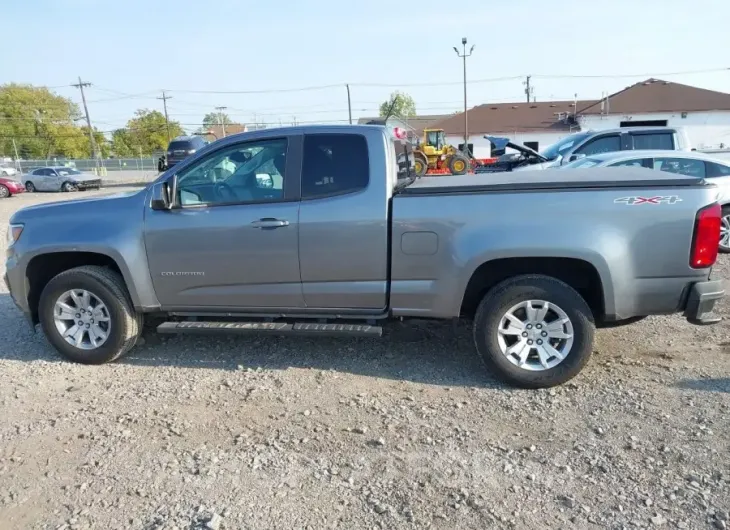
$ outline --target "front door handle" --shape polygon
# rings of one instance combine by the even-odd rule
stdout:
[[[251,226],[255,228],[267,229],[271,229],[288,226],[290,221],[273,218],[262,218],[252,222]]]

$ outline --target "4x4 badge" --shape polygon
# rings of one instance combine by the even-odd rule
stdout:
[[[643,197],[639,196],[616,198],[613,203],[623,203],[627,205],[654,204],[674,204],[683,200],[680,197],[675,195],[670,196],[665,196]]]

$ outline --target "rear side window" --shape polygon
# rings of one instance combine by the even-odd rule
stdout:
[[[706,175],[705,162],[697,159],[667,157],[665,158],[654,158],[654,169],[672,173],[675,173],[700,178],[704,178]]]
[[[576,152],[580,154],[584,154],[589,156],[597,154],[617,151],[621,151],[621,145],[620,138],[617,134],[612,136],[604,136],[588,142],[577,150]]]
[[[367,188],[369,181],[369,164],[367,144],[364,136],[353,134],[314,134],[305,136],[302,171],[302,199],[320,198],[356,192]]]
[[[730,166],[708,161],[709,162],[705,162],[707,171],[706,177],[713,177],[730,176]]]
[[[673,134],[669,133],[652,133],[650,134],[632,134],[634,149],[639,150],[674,150]]]

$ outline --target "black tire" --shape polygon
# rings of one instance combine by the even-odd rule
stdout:
[[[524,388],[543,388],[555,386],[566,382],[578,374],[589,359],[592,352],[595,328],[592,312],[583,298],[571,287],[565,283],[552,277],[541,275],[520,275],[504,281],[490,290],[480,303],[474,322],[474,338],[477,349],[490,371],[506,382]],[[513,364],[501,351],[498,340],[500,321],[507,311],[517,304],[529,300],[542,300],[556,305],[563,310],[570,320],[573,327],[573,344],[564,360],[554,367],[540,371],[531,371]]]
[[[39,313],[41,326],[50,343],[64,356],[70,360],[86,364],[102,364],[116,360],[132,348],[139,337],[142,329],[142,316],[135,311],[123,280],[119,274],[106,268],[97,266],[81,266],[61,273],[50,280],[42,292],[39,305]],[[63,293],[72,289],[85,289],[95,294],[108,308],[111,321],[111,330],[105,343],[93,350],[83,350],[68,343],[55,327],[53,312],[56,301]]]
[[[467,173],[470,167],[470,162],[468,158],[462,154],[457,153],[452,156],[449,160],[448,165],[449,170],[452,175],[462,175]]]
[[[417,177],[421,177],[425,175],[428,170],[428,160],[424,157],[416,157],[414,161],[414,172]]]
[[[78,191],[78,187],[73,183],[68,181],[63,183],[61,187],[61,191],[66,192],[73,192]]]
[[[25,183],[25,188],[27,192],[35,192],[36,190],[36,189],[33,183],[29,181]]]
[[[724,207],[723,206],[721,215],[723,219],[728,218],[729,221],[730,219],[730,205]],[[730,253],[730,246],[726,246],[722,244],[720,244],[719,248],[719,252],[724,253]],[[730,245],[730,243],[727,244]]]
[[[0,184],[0,198],[6,198],[11,196],[11,195],[8,188],[5,186]]]

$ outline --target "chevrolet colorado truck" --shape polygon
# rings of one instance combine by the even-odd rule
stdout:
[[[159,333],[251,333],[380,337],[386,319],[472,319],[476,349],[491,372],[516,385],[534,388],[561,384],[576,375],[591,356],[595,326],[631,322],[646,315],[680,313],[697,325],[717,322],[710,311],[724,293],[721,282],[708,279],[718,251],[720,216],[716,187],[700,179],[630,167],[537,172],[516,181],[514,173],[415,178],[407,157],[398,157],[402,143],[387,126],[312,126],[262,130],[226,137],[201,149],[138,192],[21,208],[10,220],[5,279],[14,301],[34,327],[39,322],[50,343],[65,357],[83,363],[103,363],[117,359],[136,344],[145,318],[159,322]]]

